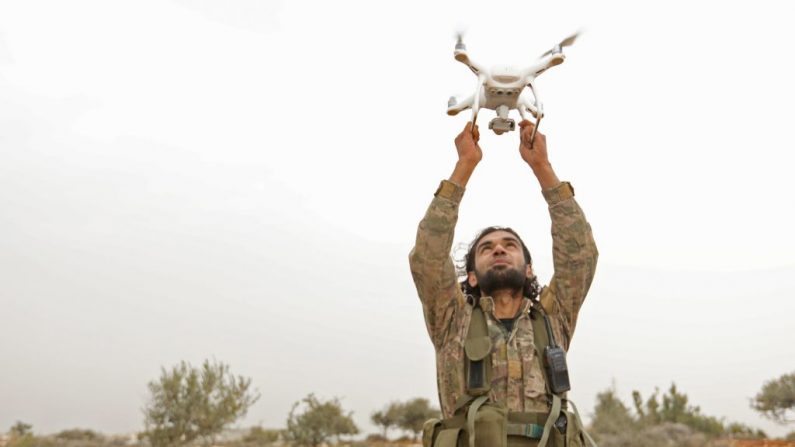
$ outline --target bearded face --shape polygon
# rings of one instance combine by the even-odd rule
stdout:
[[[481,295],[493,296],[497,291],[504,290],[512,292],[522,292],[529,281],[533,281],[532,268],[525,256],[522,243],[514,233],[503,230],[496,230],[481,237],[472,249],[471,254],[474,258],[474,264],[472,269],[468,274],[468,284],[472,287],[478,287]]]
[[[483,295],[490,296],[497,290],[510,290],[515,291],[523,289],[527,278],[524,272],[507,265],[497,265],[483,272],[476,270],[475,274],[478,284]]]

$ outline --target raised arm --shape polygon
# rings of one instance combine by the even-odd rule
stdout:
[[[468,123],[463,132],[457,136],[455,142],[459,157],[453,172],[449,179],[442,182],[418,228],[415,245],[410,254],[409,259],[412,274],[422,306],[429,334],[435,346],[440,347],[446,335],[455,305],[463,305],[463,296],[458,284],[454,266],[450,255],[458,213],[458,207],[468,180],[482,157],[482,153],[477,143],[479,135],[476,125],[473,133],[471,123]]]
[[[541,186],[544,197],[548,203],[552,226],[554,273],[547,292],[542,295],[542,303],[549,312],[558,316],[565,339],[561,341],[564,347],[568,347],[574,332],[579,311],[594,277],[598,254],[590,226],[575,199],[573,189],[568,182],[560,182],[548,159],[545,135],[537,132],[531,148],[529,139],[534,125],[528,121],[522,121],[521,126],[520,154],[532,169]]]

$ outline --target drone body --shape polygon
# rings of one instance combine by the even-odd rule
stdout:
[[[565,39],[543,55],[539,60],[530,67],[522,68],[500,65],[488,70],[470,59],[461,36],[459,35],[454,54],[455,59],[469,67],[478,78],[474,94],[460,102],[454,96],[449,99],[447,114],[453,116],[466,109],[472,109],[472,123],[476,122],[478,112],[480,108],[494,109],[498,116],[490,122],[489,127],[498,135],[515,129],[515,122],[508,117],[509,110],[517,109],[522,119],[527,119],[528,113],[535,117],[537,124],[543,116],[543,107],[534,83],[536,77],[551,67],[561,64],[565,59],[562,48],[571,45],[579,34],[575,34]],[[529,86],[530,92],[524,89]]]

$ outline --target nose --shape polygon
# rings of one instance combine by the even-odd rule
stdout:
[[[493,252],[494,255],[503,254],[507,253],[506,252],[505,248],[500,244],[499,243],[495,245]]]

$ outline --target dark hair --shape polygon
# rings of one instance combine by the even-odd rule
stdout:
[[[464,268],[466,273],[475,271],[475,250],[481,239],[491,233],[498,231],[504,231],[513,235],[520,241],[526,265],[532,265],[532,258],[527,247],[519,235],[511,227],[491,226],[482,230],[473,240],[469,245],[467,252],[464,258]],[[535,275],[526,279],[523,289],[523,295],[534,301],[537,297],[540,290],[540,286]],[[462,292],[466,295],[470,295],[476,298],[481,296],[481,292],[479,287],[471,287],[466,276],[461,283]]]

